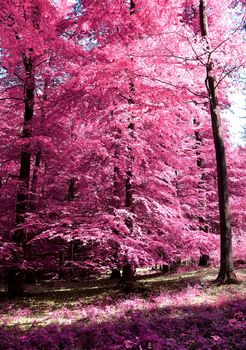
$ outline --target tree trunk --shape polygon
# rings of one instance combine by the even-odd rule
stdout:
[[[217,84],[214,69],[214,65],[210,53],[212,49],[209,40],[209,35],[208,22],[206,10],[206,0],[200,0],[199,12],[200,14],[200,22],[201,34],[207,42],[207,51],[208,59],[206,67],[206,71],[207,75],[206,82],[210,106],[210,112],[212,123],[213,136],[216,155],[217,175],[220,221],[220,270],[216,281],[219,283],[227,283],[236,282],[236,276],[234,272],[232,253],[232,244],[231,221],[229,203],[227,172],[225,148],[223,138],[218,96]]]
[[[31,136],[32,120],[33,116],[35,83],[34,78],[34,69],[32,59],[25,56],[24,59],[24,64],[26,72],[25,91],[24,89],[25,100],[24,123],[22,133],[22,138],[26,140],[24,145],[22,146],[20,163],[19,184],[17,192],[16,217],[16,225],[17,227],[14,233],[13,238],[14,242],[18,244],[19,246],[23,245],[25,238],[25,231],[22,226],[24,222],[26,213],[28,206],[28,195],[30,175],[31,155],[29,138],[30,139]]]
[[[209,255],[205,254],[201,254],[200,257],[199,261],[198,266],[207,267],[209,266],[209,262],[210,258]]]
[[[69,185],[67,199],[69,201],[73,201],[75,198],[75,179],[73,176],[69,181]]]
[[[120,145],[118,141],[122,137],[120,128],[116,127],[114,131],[115,138],[114,149],[114,159],[113,180],[113,207],[117,209],[121,208],[123,205],[121,198],[122,200],[123,183],[123,179],[119,166],[119,160],[121,155],[120,152]],[[113,118],[113,111],[111,111],[111,114]]]
[[[129,143],[128,147],[127,166],[126,172],[125,189],[125,207],[129,212],[133,213],[133,183],[132,185],[133,175],[132,167],[133,165],[134,157],[132,153],[132,148]],[[135,282],[136,278],[135,277],[135,272],[130,262],[126,262],[126,263],[123,267],[121,282]],[[127,100],[129,107],[135,103],[134,98],[135,86],[132,80],[130,75],[129,88],[129,96]],[[133,115],[131,115],[128,126],[128,133],[131,138],[134,138],[135,125],[133,119]],[[133,231],[133,219],[129,216],[125,216],[125,223],[128,228],[130,233]],[[135,14],[136,7],[135,0],[130,0],[130,15]],[[133,61],[133,58],[130,59]]]
[[[38,172],[40,167],[41,159],[41,152],[39,149],[36,153],[35,158],[35,163],[32,178],[31,186],[30,203],[32,208],[35,209],[36,198],[38,179]]]
[[[133,269],[131,264],[130,263],[126,263],[123,267],[121,282],[132,282],[136,280],[135,273],[134,269]]]
[[[204,191],[204,187],[203,182],[205,179],[204,169],[205,167],[205,161],[202,157],[199,148],[202,145],[203,141],[200,131],[196,130],[194,132],[196,143],[196,158],[197,166],[201,172],[200,179],[198,183],[198,189],[199,197],[203,196]],[[201,214],[199,216],[198,214],[199,230],[201,231],[208,232],[208,227],[207,222]],[[205,207],[205,203],[204,198],[200,198],[199,201],[199,208],[202,212],[203,214]],[[195,127],[199,127],[200,123],[198,119],[197,118],[193,118],[193,124]]]
[[[136,11],[135,7],[136,9],[136,5],[134,0],[130,0],[130,15],[135,14],[135,9]]]
[[[134,208],[133,207],[133,185],[132,181],[133,179],[133,175],[132,168],[134,160],[134,157],[132,153],[132,148],[129,144],[128,147],[128,151],[127,164],[125,188],[125,208],[129,210],[129,212],[133,212]],[[128,132],[129,136],[133,139],[134,137],[135,125],[133,120],[133,116],[131,116],[128,126]],[[128,104],[130,105],[134,104],[133,93],[134,95],[135,89],[134,84],[130,81],[129,87],[130,95],[128,99]],[[126,225],[130,231],[133,229],[133,221],[131,217],[126,217],[125,221]]]
[[[31,136],[32,121],[33,117],[35,83],[34,74],[34,68],[32,58],[25,54],[23,61],[25,69],[26,75],[24,91],[25,108],[24,113],[24,123],[22,133],[22,137],[25,142],[22,147],[21,151],[20,162],[19,183],[17,191],[16,216],[16,228],[13,234],[13,241],[25,251],[25,244],[26,234],[23,225],[25,220],[25,216],[28,208],[28,196],[30,175],[31,157],[30,144],[29,140]],[[14,298],[22,295],[23,293],[22,272],[15,268],[11,268],[8,272],[6,280],[7,286],[7,296]],[[15,262],[19,263],[21,258]]]
[[[63,250],[59,252],[59,269],[58,278],[60,279],[64,279],[65,275],[64,267],[65,257],[65,253]]]
[[[13,299],[17,297],[19,297],[23,295],[23,290],[24,292],[23,285],[23,276],[21,271],[17,268],[9,268],[7,272],[5,278],[7,288],[6,293],[8,298]]]
[[[35,208],[37,200],[37,196],[38,174],[40,166],[42,154],[41,150],[41,146],[37,143],[37,149],[35,157],[35,161],[33,173],[32,177],[31,188],[30,200],[33,211]],[[43,103],[41,106],[41,118],[42,132],[44,132],[45,126],[45,105],[44,105],[48,98],[47,93],[48,84],[48,80],[46,76],[44,83],[43,98]]]
[[[110,274],[110,279],[115,280],[120,280],[121,278],[121,274],[120,270],[116,269],[112,269],[111,276]]]
[[[72,241],[70,242],[69,251],[69,260],[72,262],[74,259],[74,241]],[[70,267],[69,274],[70,279],[72,279],[74,276],[74,270],[73,265]]]

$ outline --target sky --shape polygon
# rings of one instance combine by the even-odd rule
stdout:
[[[246,129],[246,97],[245,93],[239,91],[239,92],[235,93],[230,96],[231,104],[232,102],[231,108],[223,112],[228,119],[230,124],[230,127],[231,141],[233,145],[244,145],[246,144],[246,140],[242,140],[242,136],[243,128],[244,126]]]

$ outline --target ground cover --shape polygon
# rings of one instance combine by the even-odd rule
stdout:
[[[218,286],[211,283],[216,275],[216,270],[212,268],[206,269],[187,270],[183,268],[174,274],[161,275],[155,274],[143,274],[138,277],[139,292],[124,294],[116,283],[109,280],[107,276],[76,282],[55,281],[33,286],[28,286],[25,297],[15,301],[2,300],[0,304],[1,313],[0,326],[0,350],[53,350],[57,349],[76,350],[121,350],[125,349],[184,350],[202,349],[246,350],[246,268],[236,270],[240,281],[239,285],[230,285]]]

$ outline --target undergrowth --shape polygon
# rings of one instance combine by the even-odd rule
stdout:
[[[59,349],[84,350],[92,350],[101,349],[108,350],[141,349],[168,350],[217,349],[246,350],[246,272],[242,269],[236,271],[240,281],[239,285],[228,285],[218,286],[211,283],[216,276],[216,270],[210,268],[190,271],[181,271],[177,273],[164,275],[156,274],[143,274],[138,277],[139,292],[123,293],[116,283],[111,281],[107,277],[77,282],[54,281],[52,285],[45,284],[28,287],[26,296],[16,301],[3,300],[0,305],[1,309],[0,332],[0,350],[30,350],[34,349],[47,350]]]

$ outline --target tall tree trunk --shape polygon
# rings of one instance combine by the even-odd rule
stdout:
[[[128,144],[128,154],[125,185],[125,207],[131,214],[133,211],[133,182],[132,184],[133,178],[133,174],[132,167],[134,159],[132,152],[132,147]],[[127,261],[123,267],[122,278],[122,282],[130,281],[134,281],[134,270],[129,261]],[[129,107],[134,104],[134,98],[135,86],[130,75],[129,90],[129,94],[128,103]],[[135,125],[133,120],[133,116],[131,116],[128,126],[128,133],[131,138],[135,137],[134,136]],[[129,216],[125,216],[125,223],[128,228],[130,233],[133,231],[133,219]],[[136,6],[135,1],[131,0],[130,3],[129,13],[131,15],[135,14]],[[133,61],[133,58],[130,59]]]
[[[25,100],[24,123],[22,133],[22,137],[25,141],[21,151],[20,169],[19,178],[19,184],[17,192],[16,217],[16,225],[17,227],[14,233],[13,238],[14,242],[18,244],[19,246],[23,245],[25,238],[25,231],[22,226],[24,222],[26,213],[28,206],[28,197],[30,174],[31,157],[30,144],[29,140],[31,136],[31,133],[34,103],[34,92],[35,88],[33,60],[25,55],[24,59],[24,63],[26,74],[25,88],[24,89]]]
[[[38,173],[40,168],[41,160],[42,156],[41,147],[38,143],[35,158],[35,162],[32,177],[31,186],[30,203],[33,210],[35,209],[37,198],[37,193],[38,177]],[[48,98],[47,93],[48,84],[48,80],[49,79],[45,78],[44,85],[43,96],[43,100],[41,106],[41,125],[42,131],[44,131],[45,119],[45,102],[46,102]]]
[[[120,127],[119,129],[116,125],[114,132],[115,141],[114,146],[114,159],[113,180],[113,197],[114,195],[113,203],[113,207],[117,209],[121,208],[122,206],[122,199],[121,201],[123,187],[122,182],[122,175],[119,167],[120,151],[120,146],[119,141],[122,137]],[[111,115],[113,118],[113,111],[111,111]]]
[[[195,130],[194,133],[196,143],[196,147],[195,151],[196,155],[196,162],[200,172],[200,178],[197,186],[199,195],[199,200],[198,209],[202,211],[201,212],[198,216],[199,228],[200,231],[208,232],[208,229],[207,222],[203,216],[203,214],[205,207],[205,201],[203,197],[204,191],[204,187],[203,183],[205,179],[204,169],[205,167],[205,161],[201,154],[200,148],[203,144],[203,140],[201,134],[199,130]],[[200,122],[198,118],[194,116],[193,120],[193,124],[197,129],[200,125]]]
[[[134,211],[133,204],[133,172],[132,168],[134,160],[134,157],[132,153],[132,148],[129,144],[128,147],[127,168],[126,172],[125,189],[125,207],[129,212],[133,212]],[[135,93],[135,88],[134,84],[130,81],[129,87],[130,95],[128,99],[128,103],[130,107],[132,105],[135,103],[133,97],[134,91]],[[135,125],[133,120],[134,116],[132,115],[129,122],[128,127],[128,132],[129,136],[133,139],[134,137]],[[132,218],[128,217],[124,220],[126,221],[126,225],[131,232],[133,228],[133,222]]]
[[[25,109],[24,112],[24,121],[22,133],[22,137],[24,141],[21,151],[20,162],[19,183],[17,191],[16,216],[16,228],[13,235],[13,241],[23,250],[23,254],[19,255],[17,260],[15,255],[15,260],[18,265],[25,251],[25,244],[26,234],[23,225],[25,220],[25,216],[28,208],[28,197],[30,174],[31,159],[30,142],[32,123],[34,103],[34,92],[35,88],[34,69],[32,58],[25,54],[23,61],[25,69],[26,75],[24,90]],[[24,293],[23,292],[22,273],[18,268],[14,267],[7,272],[7,295],[10,297],[16,297]]]
[[[18,253],[17,255],[15,249],[12,254],[17,266],[21,262],[22,256],[25,256],[25,249],[26,233],[23,226],[28,207],[29,184],[30,180],[31,156],[30,143],[30,139],[32,132],[32,123],[34,107],[35,79],[35,66],[33,58],[33,48],[29,47],[23,56],[23,63],[25,71],[24,94],[25,107],[24,112],[24,122],[22,131],[23,145],[21,151],[20,162],[19,183],[17,191],[16,212],[16,228],[13,234],[13,240],[19,247],[22,254]],[[13,267],[13,268],[9,270],[7,275],[12,277],[7,279],[7,295],[11,297],[16,297],[22,294],[23,292],[22,272],[20,268]],[[31,17],[33,28],[38,29],[40,28],[40,20],[41,16],[39,7],[38,5],[31,8],[30,17],[26,16],[25,18],[26,22]],[[20,37],[17,34],[16,38],[18,41]]]
[[[37,150],[35,157],[35,162],[32,177],[31,186],[30,203],[32,208],[35,209],[37,189],[38,179],[38,174],[40,166],[41,160],[41,150]]]
[[[206,68],[207,77],[206,82],[210,106],[210,111],[215,149],[216,155],[217,175],[220,222],[220,270],[216,281],[219,283],[227,283],[236,282],[236,276],[234,271],[232,253],[232,243],[231,222],[229,202],[226,157],[222,131],[217,84],[216,77],[214,71],[214,65],[211,56],[211,52],[212,48],[209,39],[209,31],[206,7],[206,0],[200,0],[199,12],[200,14],[200,21],[201,35],[205,38],[207,49],[207,56],[208,58]]]

